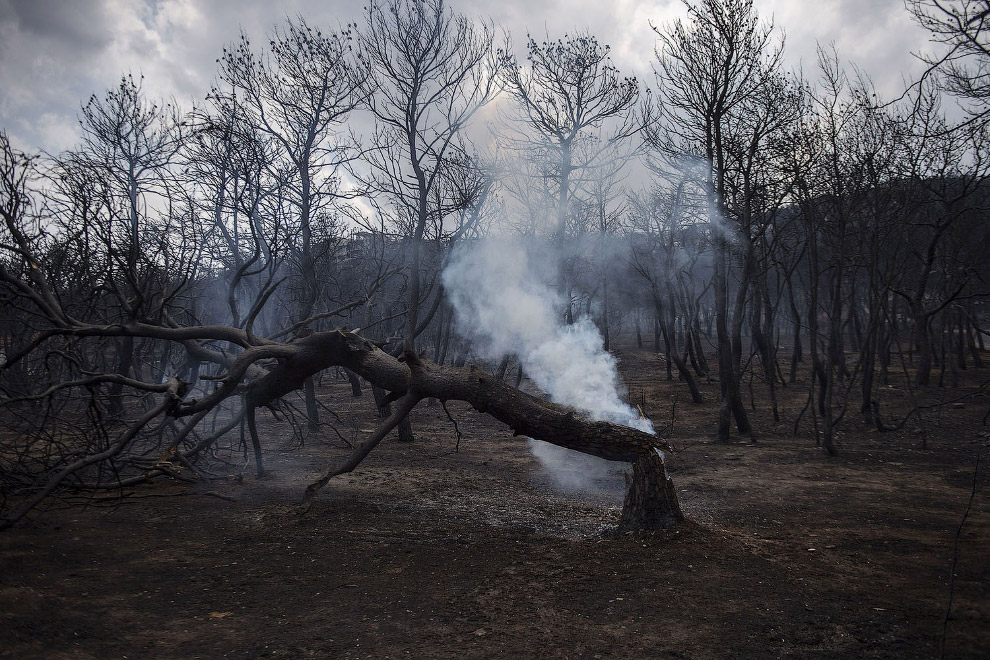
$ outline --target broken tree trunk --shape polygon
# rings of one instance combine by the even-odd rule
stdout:
[[[335,332],[309,337],[303,341],[323,343],[323,354],[389,391],[391,400],[401,399],[410,411],[421,399],[461,400],[507,424],[518,435],[523,435],[609,460],[633,463],[633,480],[624,506],[621,527],[626,530],[668,528],[683,519],[672,482],[667,474],[659,448],[670,448],[661,438],[632,428],[608,422],[589,420],[570,408],[534,397],[476,369],[466,368],[443,368],[408,352],[399,360],[353,333]],[[353,470],[378,442],[398,421],[391,415],[372,436],[370,444],[363,445],[351,456],[331,467],[323,477],[308,488],[304,500],[304,508],[308,508],[317,491],[334,476]]]
[[[658,448],[637,458],[633,465],[632,479],[625,500],[619,526],[619,532],[664,529],[672,527],[684,520],[672,480],[667,473],[662,453]]]
[[[246,413],[304,388],[306,380],[328,368],[339,366],[350,370],[388,392],[386,401],[399,402],[403,415],[390,415],[371,438],[340,464],[330,468],[325,477],[306,490],[307,501],[333,476],[352,470],[382,438],[422,399],[461,400],[507,424],[515,433],[613,461],[635,463],[641,473],[649,461],[661,466],[653,469],[663,476],[662,461],[655,449],[669,449],[669,445],[657,436],[610,422],[590,420],[572,408],[542,400],[474,368],[445,368],[422,359],[408,351],[398,358],[382,351],[378,346],[354,333],[343,331],[317,332],[283,343],[267,340],[254,344],[243,330],[219,326],[205,326],[176,328],[137,323],[120,326],[69,326],[52,331],[50,335],[151,337],[193,344],[191,349],[226,368],[226,374],[216,379],[213,391],[197,399],[185,399],[186,388],[167,408],[171,417],[199,417],[232,396],[244,396]],[[665,516],[681,519],[670,478],[652,478],[647,475],[635,478],[625,509],[626,527],[653,526]],[[232,358],[200,347],[194,340],[219,339],[235,343],[245,349]],[[255,452],[259,471],[263,470],[260,458],[260,437]]]

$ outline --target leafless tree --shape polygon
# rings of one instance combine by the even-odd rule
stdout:
[[[609,48],[587,32],[553,41],[538,42],[530,36],[528,41],[526,63],[521,65],[510,57],[504,70],[509,91],[522,117],[505,123],[501,130],[506,144],[524,159],[537,163],[537,174],[544,183],[549,183],[557,213],[552,231],[559,248],[567,241],[568,221],[572,218],[572,200],[577,188],[610,178],[624,166],[635,147],[628,139],[640,130],[633,110],[639,97],[639,82],[633,77],[623,77],[610,61]],[[565,269],[562,263],[559,273],[558,288],[566,295]],[[571,305],[567,305],[568,320],[573,320]]]
[[[342,182],[345,166],[359,155],[355,141],[344,128],[345,121],[362,100],[367,72],[360,60],[351,54],[351,28],[327,33],[309,26],[303,18],[297,18],[273,33],[264,55],[253,52],[248,38],[244,34],[237,45],[226,48],[220,60],[220,80],[230,85],[232,96],[227,103],[240,103],[251,124],[278,149],[270,165],[278,170],[276,176],[284,179],[286,200],[292,209],[291,228],[299,235],[292,254],[298,275],[297,309],[292,313],[297,323],[304,326],[311,322],[314,313],[329,311],[316,309],[321,292],[318,279],[314,239],[340,211],[335,206],[350,195]],[[306,383],[306,401],[310,432],[316,431],[319,419],[313,383]]]
[[[450,170],[468,158],[464,132],[473,116],[497,94],[499,58],[495,46],[495,33],[491,24],[476,24],[463,15],[453,13],[443,0],[387,0],[368,4],[365,23],[358,32],[361,55],[370,72],[366,80],[366,104],[377,123],[368,157],[371,172],[366,182],[376,192],[386,196],[391,204],[379,204],[379,212],[391,215],[410,240],[408,300],[403,341],[403,347],[413,351],[417,335],[422,332],[420,310],[422,287],[421,244],[429,227],[443,228],[446,216],[464,205],[449,182]]]
[[[906,119],[906,138],[903,143],[909,168],[905,173],[912,185],[912,213],[906,217],[912,229],[911,235],[910,262],[918,268],[904,274],[904,281],[892,289],[906,301],[913,324],[913,340],[918,352],[917,385],[929,386],[933,354],[931,325],[935,317],[966,291],[977,272],[969,263],[956,261],[941,251],[957,225],[967,226],[967,233],[973,229],[970,225],[982,205],[981,199],[990,176],[990,154],[987,150],[989,126],[973,125],[964,130],[949,131],[947,121],[941,111],[937,96],[929,95]]]
[[[724,441],[728,439],[730,417],[734,417],[739,432],[749,434],[752,430],[740,393],[740,373],[730,331],[729,276],[731,247],[742,238],[738,211],[729,206],[730,148],[735,121],[746,105],[773,83],[780,64],[783,43],[777,39],[772,25],[760,20],[750,0],[704,0],[697,5],[689,4],[689,21],[678,20],[664,28],[654,28],[659,36],[657,74],[659,90],[656,124],[647,133],[652,146],[663,153],[674,154],[692,151],[708,165],[702,184],[707,192],[714,245],[714,287],[719,376],[722,397],[717,436]]]
[[[696,348],[689,333],[685,333],[685,356],[680,355],[674,338],[678,305],[684,319],[694,317],[685,297],[677,295],[684,281],[694,279],[693,268],[704,246],[691,244],[692,229],[690,219],[689,187],[683,177],[668,190],[659,187],[631,196],[633,225],[639,231],[629,257],[632,270],[647,283],[655,317],[666,346],[668,381],[672,378],[671,364],[676,364],[679,375],[688,386],[693,402],[702,404],[703,398],[687,362],[688,356]]]
[[[931,34],[930,39],[941,46],[941,52],[921,55],[921,59],[929,67],[918,82],[923,86],[928,78],[936,76],[946,90],[960,98],[965,105],[969,116],[967,124],[984,123],[990,118],[990,2],[986,0],[905,0],[904,5],[921,26]]]

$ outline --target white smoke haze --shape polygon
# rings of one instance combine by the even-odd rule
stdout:
[[[601,334],[590,318],[580,318],[572,325],[565,324],[561,297],[550,284],[556,276],[558,259],[543,242],[529,249],[521,238],[498,237],[463,243],[455,248],[443,273],[443,283],[453,307],[458,332],[471,340],[477,353],[494,362],[510,355],[520,360],[528,377],[555,402],[573,407],[593,420],[614,422],[654,434],[652,424],[622,400],[623,389],[617,369],[617,360],[604,349]],[[530,447],[559,487],[568,491],[614,491],[614,481],[624,468],[614,463],[531,439]]]
[[[536,346],[528,347],[525,353],[518,354],[530,378],[556,402],[571,406],[586,413],[594,420],[607,421],[633,427],[649,433],[655,433],[652,424],[621,399],[617,360],[602,348],[603,339],[596,325],[588,317],[581,317],[572,325],[561,325],[555,328],[553,334]]]
[[[532,455],[538,459],[543,469],[543,475],[555,490],[571,495],[575,495],[616,505],[622,503],[626,488],[625,476],[628,471],[628,464],[611,461],[574,451],[549,443],[529,438],[529,448]]]

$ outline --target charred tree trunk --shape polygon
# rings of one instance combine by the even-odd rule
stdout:
[[[410,417],[406,416],[398,423],[398,442],[415,442],[415,436],[411,424]]]
[[[967,370],[966,352],[967,353],[966,321],[963,309],[960,307],[955,310],[955,315],[956,329],[953,334],[957,365],[960,370]]]
[[[697,361],[696,373],[700,377],[709,378],[710,370],[705,356],[700,317],[700,298],[694,298],[685,289],[681,295],[681,302],[685,315],[690,318],[689,342],[692,342],[693,353]]]
[[[387,393],[384,389],[375,385],[372,385],[372,391],[376,406],[376,411],[379,419],[383,420],[387,418],[391,415],[391,407]]]
[[[609,351],[611,347],[610,323],[609,290],[607,272],[607,267],[606,272],[602,277],[603,295],[602,322],[602,326],[603,346],[605,351]]]
[[[436,360],[437,364],[443,365],[446,363],[446,359],[451,341],[451,336],[453,316],[451,313],[442,325],[442,340],[440,350]]]
[[[651,528],[668,527],[682,519],[672,483],[664,470],[662,457],[656,450],[670,448],[662,439],[635,429],[607,422],[588,420],[572,409],[527,394],[475,369],[444,368],[420,359],[408,351],[399,361],[353,333],[336,332],[314,335],[292,360],[285,360],[257,384],[254,400],[263,405],[270,397],[282,395],[303,374],[286,374],[286,370],[324,368],[320,363],[337,363],[353,370],[390,393],[386,398],[388,402],[401,399],[400,410],[384,419],[378,431],[354,452],[363,458],[371,449],[366,442],[377,443],[408,414],[419,400],[432,397],[442,401],[461,400],[507,424],[518,435],[524,435],[609,460],[635,463],[633,484],[624,516],[626,526]],[[325,477],[311,486],[304,501],[304,507],[331,476],[352,471],[360,461],[353,456],[330,469]]]
[[[348,380],[352,390],[352,396],[356,398],[362,396],[362,388],[360,378],[352,371],[345,368],[344,372]]]
[[[310,433],[316,433],[319,429],[319,411],[315,391],[315,384],[313,378],[306,379],[304,387],[305,401],[307,412],[307,427]]]
[[[679,377],[684,380],[688,387],[694,403],[704,403],[696,382],[683,357],[678,354],[673,339],[673,323],[663,312],[659,290],[654,286],[652,291],[654,302],[656,318],[660,320],[661,328],[667,347],[667,381],[672,380],[672,364],[677,366]],[[668,304],[672,309],[674,304],[673,297],[668,297]]]
[[[774,422],[780,422],[776,385],[777,381],[777,367],[774,352],[769,343],[770,332],[772,332],[772,316],[770,308],[769,294],[765,273],[757,281],[757,288],[752,299],[751,324],[750,326],[752,341],[759,356],[764,377],[768,390]]]
[[[793,327],[792,349],[790,365],[789,380],[791,384],[795,384],[798,368],[798,364],[803,361],[803,348],[801,340],[801,318],[794,294],[792,281],[789,279],[787,284],[789,296],[788,297],[791,311]]]
[[[501,381],[504,381],[510,362],[510,357],[505,355],[500,361],[494,373],[495,378]]]
[[[263,463],[262,450],[260,439],[256,424],[256,412],[257,408],[251,402],[248,396],[245,404],[248,409],[247,418],[247,424],[255,457],[257,475],[260,479],[265,476],[265,471]],[[307,382],[312,381],[309,378]]]
[[[124,337],[120,339],[118,353],[119,357],[116,371],[120,375],[124,377],[130,376],[134,363],[135,343],[133,337]],[[110,399],[109,409],[112,414],[118,416],[122,415],[124,410],[122,398],[123,386],[120,382],[116,382],[110,385],[108,392]]]
[[[923,387],[929,386],[931,378],[933,348],[931,338],[930,318],[923,313],[914,313],[914,344],[918,353],[918,359],[915,382],[918,386]]]
[[[437,314],[437,322],[434,334],[433,359],[437,364],[442,364],[441,354],[446,325],[444,315],[446,306],[442,302],[442,296],[441,301]]]
[[[672,359],[675,349],[672,348],[672,342],[666,320],[659,321],[664,343],[665,367],[666,381],[673,381],[673,361]],[[662,318],[660,310],[658,309],[657,315],[658,320]]]
[[[632,478],[625,499],[619,526],[619,532],[665,529],[671,528],[684,520],[672,480],[667,473],[662,453],[658,449],[639,456],[633,464]]]
[[[374,385],[372,389],[376,404],[379,419],[384,420],[389,419],[392,413],[391,401],[388,394],[385,389]],[[409,417],[405,416],[394,425],[397,429],[398,442],[413,442],[415,438]]]
[[[964,323],[967,342],[975,368],[981,368],[983,365],[981,356],[982,344],[977,341],[981,334],[978,327],[974,334],[974,323],[972,320],[971,312],[965,312],[965,323]],[[970,310],[973,310],[971,305]]]

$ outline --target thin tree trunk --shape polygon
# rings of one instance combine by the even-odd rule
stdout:
[[[304,383],[305,402],[307,411],[308,427],[309,432],[314,433],[319,430],[319,412],[315,392],[315,384],[313,378],[308,378]]]
[[[360,378],[352,371],[345,368],[344,373],[348,380],[352,391],[352,397],[361,397],[363,393]]]

